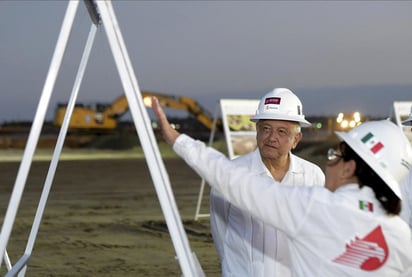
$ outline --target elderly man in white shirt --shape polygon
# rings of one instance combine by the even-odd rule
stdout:
[[[272,178],[281,184],[290,185],[323,185],[325,179],[324,174],[318,166],[295,155],[291,152],[298,144],[302,138],[301,127],[308,127],[312,125],[305,119],[301,101],[293,92],[285,88],[277,88],[264,95],[260,102],[255,115],[251,120],[256,123],[257,150],[239,157],[232,161],[235,166],[242,167],[257,176],[266,176]],[[256,218],[246,211],[229,203],[223,196],[212,188],[210,198],[210,219],[213,238],[221,263],[223,277],[236,276],[252,276],[256,277],[273,276],[279,276],[284,277],[291,276],[290,267],[290,257],[288,245],[288,238],[284,233]]]

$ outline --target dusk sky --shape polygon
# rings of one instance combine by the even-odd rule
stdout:
[[[305,115],[333,115],[340,111],[345,112],[360,111],[371,116],[385,116],[390,113],[393,101],[412,101],[412,1],[113,1],[114,8],[141,90],[148,90],[172,95],[192,97],[210,111],[214,111],[220,98],[247,98],[258,99],[275,87],[286,87],[291,89],[302,99]],[[0,5],[0,122],[9,121],[32,120],[42,91],[68,2],[64,1],[2,1]],[[122,89],[103,25],[98,32],[77,102],[88,104],[99,102],[108,103],[124,93]],[[57,103],[68,101],[90,27],[91,22],[84,4],[80,2],[69,42],[46,117],[51,120]]]

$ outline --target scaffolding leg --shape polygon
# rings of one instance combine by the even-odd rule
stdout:
[[[4,219],[0,236],[0,262],[3,261],[3,256],[5,252],[10,236],[24,189],[27,178],[44,121],[51,96],[67,43],[69,37],[73,22],[79,2],[77,1],[69,1],[59,38],[57,43],[43,90],[28,138],[16,179],[7,210]]]

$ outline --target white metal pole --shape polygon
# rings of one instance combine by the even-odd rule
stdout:
[[[177,208],[170,185],[169,179],[159,151],[147,111],[143,103],[140,90],[125,45],[110,1],[97,1],[97,3],[109,41],[125,92],[129,106],[146,158],[148,165],[158,196],[178,258],[184,276],[204,276],[203,271],[192,255],[186,235]]]
[[[202,178],[201,183],[200,189],[197,202],[194,220],[196,220],[196,221],[201,217],[209,217],[210,213],[205,214],[201,214],[200,212],[202,200],[203,198],[204,190],[206,182],[204,178]],[[211,132],[209,138],[208,145],[211,146],[213,145],[213,142],[216,130],[216,126],[219,112],[219,106],[220,105],[216,104],[213,121]]]
[[[89,33],[86,45],[83,53],[78,71],[68,104],[62,125],[58,137],[50,166],[48,172],[36,214],[33,223],[28,242],[26,247],[25,254],[30,256],[34,245],[41,221],[45,208],[48,197],[56,171],[58,163],[64,144],[70,121],[85,71],[90,55],[97,29],[96,25],[92,23]],[[18,276],[23,277],[27,268],[26,264]]]
[[[4,261],[6,265],[7,270],[10,270],[12,267],[9,256],[7,252],[7,250],[5,250],[4,257]]]
[[[44,121],[51,96],[67,43],[75,16],[79,1],[75,0],[76,1],[69,1],[65,16],[52,60],[42,93],[26,145],[11,196],[8,208],[4,219],[0,236],[0,261],[3,261],[3,257],[11,232],[15,219],[30,168],[39,137]]]

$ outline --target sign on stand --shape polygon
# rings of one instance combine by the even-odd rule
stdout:
[[[255,113],[258,107],[259,100],[253,99],[221,99],[220,103],[222,114],[222,118],[225,137],[228,149],[228,155],[230,159],[234,158],[252,151],[256,148],[256,136],[255,123],[250,121],[250,119]]]
[[[411,127],[409,126],[404,126],[402,125],[402,121],[406,120],[409,116],[412,110],[412,101],[396,101],[393,103],[393,107],[392,116],[391,114],[392,119],[397,125],[401,127],[405,134],[408,138],[411,144],[412,144],[412,134]]]
[[[256,147],[256,136],[255,123],[250,121],[251,116],[254,115],[258,107],[259,100],[251,99],[220,99],[219,103],[221,112],[225,137],[229,158],[232,159],[240,155],[253,151]],[[200,209],[203,198],[204,190],[206,183],[205,179],[202,178],[200,186],[194,219],[197,220],[202,217],[209,217],[210,214],[200,213]],[[219,113],[215,112],[213,127],[208,145],[211,147],[214,137],[217,115]]]

